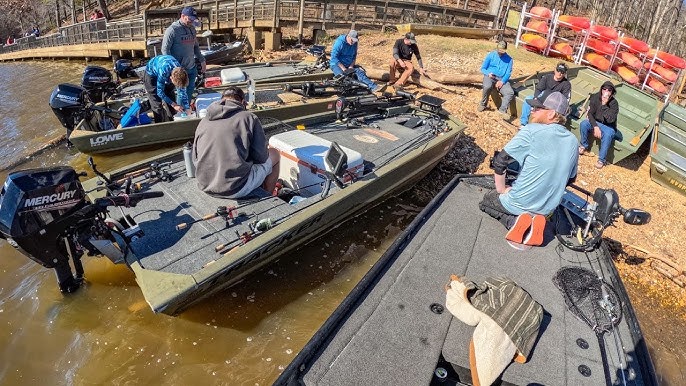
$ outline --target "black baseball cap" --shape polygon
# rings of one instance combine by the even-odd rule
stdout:
[[[561,62],[559,63],[558,63],[555,69],[557,71],[563,74],[566,74],[568,70],[568,66],[565,63]]]

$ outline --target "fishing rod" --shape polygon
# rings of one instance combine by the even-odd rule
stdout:
[[[188,223],[180,223],[176,226],[176,230],[182,230],[187,228],[187,227],[196,223],[205,221],[219,217],[223,218],[228,226],[230,222],[237,218],[246,216],[246,212],[238,212],[238,209],[253,204],[252,203],[234,207],[236,206],[219,206],[215,212],[205,215],[199,219],[194,220]]]

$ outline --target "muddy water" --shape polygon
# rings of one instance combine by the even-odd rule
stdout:
[[[0,242],[0,384],[14,385],[155,384],[181,385],[196,384],[267,385],[273,381],[387,247],[420,209],[411,193],[390,200],[337,229],[316,243],[282,259],[248,278],[244,283],[209,300],[176,317],[152,314],[147,307],[131,273],[124,266],[115,266],[105,259],[84,258],[87,285],[75,294],[65,297],[59,293],[53,273],[39,266],[18,253],[5,242]],[[0,64],[0,83],[4,86],[0,98],[0,169],[23,158],[65,132],[46,104],[53,87],[60,82],[79,83],[84,63],[45,62],[34,63]],[[674,324],[666,312],[654,312],[655,304],[634,301],[662,385],[686,385],[683,371],[685,341],[668,337],[684,336],[685,326]],[[78,170],[87,170],[86,157],[58,146],[22,164],[21,168],[70,164]],[[166,148],[99,156],[94,158],[101,171],[119,167],[170,149]],[[640,296],[640,289],[627,285],[632,297]],[[4,181],[7,172],[0,172],[0,180]]]

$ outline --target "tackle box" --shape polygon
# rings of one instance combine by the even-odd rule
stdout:
[[[221,77],[209,77],[205,79],[204,83],[204,87],[208,87],[207,88],[219,86],[222,84]]]
[[[319,194],[322,190],[322,183],[326,181],[324,158],[331,145],[330,141],[301,130],[295,130],[273,135],[269,140],[269,145],[279,151],[281,157],[279,164],[279,178],[293,189],[305,191],[299,194],[305,196]],[[347,171],[356,177],[361,177],[364,171],[363,158],[359,152],[348,148],[342,147],[347,157]],[[350,181],[352,176],[346,174],[344,181]]]
[[[211,103],[221,100],[222,94],[220,93],[204,93],[198,95],[195,101],[195,108],[199,117],[202,118],[206,115],[206,110]]]

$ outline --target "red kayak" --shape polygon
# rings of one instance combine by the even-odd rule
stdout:
[[[521,36],[521,40],[525,43],[524,44],[536,50],[540,51],[544,50],[547,46],[547,40],[541,36],[531,33],[526,33]]]
[[[654,77],[649,77],[648,80],[647,85],[654,90],[659,93],[664,94],[667,92],[667,88],[663,83],[658,80],[653,78]]]
[[[657,51],[657,57],[664,61],[667,64],[672,67],[676,67],[677,68],[682,69],[686,68],[686,61],[679,57],[668,53],[663,51]],[[656,49],[650,49],[649,52],[649,56],[653,57],[656,53]]]
[[[538,6],[536,6],[531,8],[529,12],[532,14],[542,18],[548,18],[548,19],[552,17],[552,12],[549,8]]]
[[[526,24],[525,28],[541,33],[545,33],[544,34],[548,32],[548,25],[546,21],[542,20],[531,20]]]
[[[625,65],[634,69],[641,69],[643,65],[642,61],[639,58],[632,54],[626,51],[620,51],[617,56]]]
[[[623,36],[620,40],[620,41],[631,49],[640,53],[645,53],[649,51],[649,46],[648,44],[644,42],[627,36]]]
[[[677,73],[660,65],[656,63],[654,63],[651,71],[657,74],[664,79],[670,82],[672,82],[676,81],[677,77]],[[649,69],[650,67],[650,63],[645,63],[643,68]]]
[[[570,44],[563,42],[559,42],[552,45],[551,49],[557,52],[566,57],[570,57],[573,53],[573,50]]]
[[[587,43],[587,47],[588,47],[601,54],[614,55],[615,48],[612,44],[596,39],[588,39]]]
[[[577,32],[583,30],[590,28],[590,20],[585,17],[566,15],[561,15],[558,19],[561,23],[561,25],[568,27],[572,29]]]
[[[610,27],[603,26],[599,25],[593,25],[590,27],[590,31],[598,35],[602,38],[610,41],[615,40],[618,38],[618,34],[616,30]]]
[[[602,71],[607,71],[610,67],[610,63],[608,59],[601,55],[594,53],[588,53],[584,55],[584,59],[592,66]]]
[[[612,69],[615,72],[625,81],[630,84],[635,85],[640,81],[636,73],[624,65],[615,64]]]

